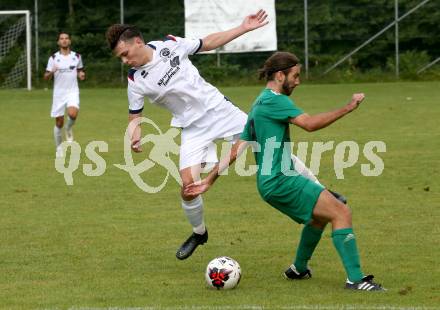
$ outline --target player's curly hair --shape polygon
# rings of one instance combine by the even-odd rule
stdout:
[[[281,71],[287,74],[290,68],[298,64],[299,60],[297,56],[291,53],[287,52],[276,52],[268,58],[265,62],[263,68],[258,70],[259,74],[259,78],[260,80],[264,78],[268,81],[274,80],[274,74],[279,71]]]
[[[143,40],[142,34],[141,33],[137,27],[133,25],[123,24],[114,24],[107,29],[106,34],[106,39],[109,46],[111,50],[114,50],[119,41],[127,41],[133,38],[138,37],[142,39]]]

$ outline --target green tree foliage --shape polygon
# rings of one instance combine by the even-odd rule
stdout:
[[[104,34],[108,26],[120,21],[119,1],[64,0],[44,1],[39,0],[39,34],[40,76],[44,70],[48,57],[57,50],[56,37],[60,29],[72,33],[73,49],[81,53],[89,72],[89,83],[113,82],[120,83],[120,65],[112,56],[106,45]],[[367,40],[394,20],[394,0],[308,0],[309,62],[312,77],[319,77],[322,72],[346,54]],[[412,59],[417,58],[428,62],[440,56],[440,1],[432,0],[423,7],[399,23],[400,46],[401,54]],[[143,1],[125,0],[125,22],[138,25],[147,41],[160,39],[169,33],[180,36],[184,36],[184,6],[182,0],[153,0]],[[217,68],[217,55],[206,55],[195,57],[194,61],[204,76],[211,80],[222,81],[242,79],[254,80],[256,70],[270,53],[241,53],[235,54],[221,55],[221,67]],[[391,28],[377,39],[366,46],[341,65],[337,70],[351,74],[358,72],[379,71],[384,72],[391,71],[394,67],[394,28]],[[292,51],[304,60],[304,12],[303,1],[276,0],[278,49]],[[22,9],[34,10],[34,0],[2,0],[0,6],[1,10]],[[423,0],[399,0],[399,12],[401,16]],[[402,70],[415,70],[406,66]]]

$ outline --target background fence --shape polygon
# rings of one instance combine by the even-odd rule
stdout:
[[[361,81],[394,80],[396,70],[395,45],[395,26],[390,28],[328,73],[323,74],[345,55],[369,39],[395,20],[395,0],[330,0],[324,1],[308,0],[307,14],[308,28],[308,79],[314,81]],[[120,0],[101,2],[82,0],[56,1],[28,0],[1,0],[0,10],[30,10],[32,17],[32,47],[35,48],[38,39],[38,50],[32,52],[34,86],[43,87],[51,85],[41,79],[49,56],[57,50],[56,39],[60,30],[72,33],[72,49],[82,54],[88,74],[87,85],[107,86],[124,85],[126,80],[121,78],[121,65],[111,54],[106,45],[104,34],[108,26],[120,21]],[[440,79],[439,59],[440,53],[440,0],[425,0],[425,4],[398,23],[399,39],[400,79]],[[170,33],[179,36],[184,36],[184,8],[183,1],[150,0],[146,1],[124,0],[124,21],[138,26],[142,31],[146,40],[159,39]],[[193,57],[193,61],[208,80],[224,84],[250,84],[256,82],[256,71],[271,52],[257,53],[222,54],[219,61],[217,55],[201,55]],[[304,29],[304,0],[276,0],[278,49],[294,52],[304,61],[305,42]],[[6,80],[9,71],[19,54],[17,49],[16,56],[3,57],[0,64],[0,84]],[[424,1],[420,0],[398,0],[398,13],[400,17]],[[0,37],[6,33],[13,22],[12,18],[0,19]],[[431,62],[432,66],[418,74],[422,68]],[[24,33],[17,40],[25,42]]]

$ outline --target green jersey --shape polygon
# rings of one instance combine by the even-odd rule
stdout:
[[[293,171],[293,163],[291,159],[291,152],[289,128],[290,119],[304,113],[288,96],[276,93],[270,89],[264,89],[255,101],[249,114],[247,122],[241,137],[242,140],[258,142],[254,148],[255,159],[258,166],[257,179],[259,189],[265,191],[260,193],[264,196],[270,192],[272,188],[277,186],[277,179],[282,175],[289,175],[289,171]]]
[[[299,223],[304,223],[310,220],[313,209],[320,194],[324,188],[294,171],[294,164],[291,157],[291,149],[289,129],[290,120],[304,113],[288,96],[276,93],[269,89],[265,89],[256,99],[248,116],[247,123],[241,136],[242,140],[253,142],[255,158],[258,167],[257,174],[257,186],[260,194],[264,200]]]

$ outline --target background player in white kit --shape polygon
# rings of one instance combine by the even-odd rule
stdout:
[[[64,114],[67,107],[67,112],[68,118],[65,130],[66,136],[66,140],[70,142],[73,141],[73,133],[72,128],[78,115],[79,107],[79,91],[77,79],[84,80],[85,76],[82,59],[80,54],[73,52],[70,48],[71,44],[70,35],[65,32],[59,32],[57,42],[59,47],[59,51],[55,53],[49,58],[44,77],[45,80],[50,80],[54,75],[53,100],[51,112],[51,117],[55,118],[54,135],[56,150],[56,156],[60,157],[63,153],[60,147],[62,140],[62,130],[64,123]]]
[[[247,32],[268,24],[266,11],[260,10],[255,14],[247,16],[240,26],[227,31],[212,34],[202,39],[193,39],[181,38],[168,35],[164,41],[153,41],[145,43],[139,30],[135,26],[116,24],[107,29],[106,37],[110,47],[116,56],[121,58],[122,62],[133,67],[128,72],[129,122],[136,121],[141,117],[144,106],[144,98],[147,97],[151,103],[168,109],[173,115],[171,126],[182,128],[179,167],[183,188],[199,178],[202,164],[218,162],[214,141],[223,138],[237,139],[242,132],[248,116],[235,106],[216,88],[204,80],[187,56],[203,51],[209,51],[224,45]],[[187,259],[197,247],[207,241],[208,235],[204,222],[202,197],[187,195],[181,190],[182,206],[190,223],[193,227],[193,234],[181,245],[176,254],[177,259]],[[137,125],[132,130],[131,146],[133,151],[140,152],[141,127]]]

